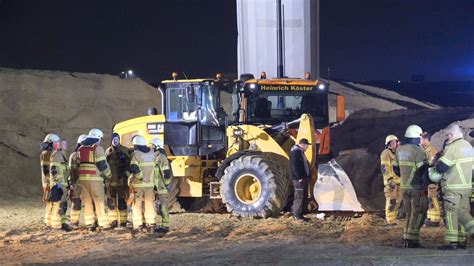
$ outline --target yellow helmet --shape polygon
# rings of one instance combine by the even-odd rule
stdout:
[[[385,145],[389,144],[392,140],[397,140],[398,142],[398,138],[394,135],[388,135],[385,139]]]
[[[407,138],[420,138],[423,131],[418,125],[410,125],[406,130],[405,135],[403,135]]]

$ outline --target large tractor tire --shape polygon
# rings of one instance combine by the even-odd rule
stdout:
[[[222,198],[222,202],[226,205],[227,211],[238,217],[244,217],[265,218],[278,215],[285,205],[287,201],[289,188],[289,180],[285,173],[278,164],[270,160],[262,154],[257,155],[244,155],[233,161],[225,170],[220,182],[220,193]]]

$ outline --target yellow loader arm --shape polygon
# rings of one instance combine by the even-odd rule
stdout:
[[[312,168],[316,162],[316,152],[317,154],[316,137],[314,128],[314,124],[312,116],[308,114],[303,114],[300,119],[299,124],[298,132],[296,140],[296,143],[298,143],[300,139],[305,138],[313,145],[308,146],[310,147],[306,150],[305,154],[310,164],[310,168]]]

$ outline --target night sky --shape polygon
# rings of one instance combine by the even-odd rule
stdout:
[[[172,71],[186,72],[189,77],[213,76],[215,72],[237,73],[237,43],[236,8],[234,0],[183,0],[133,1],[107,0],[74,1],[0,0],[0,67],[42,69],[117,74],[130,67],[144,80],[152,83],[169,76]],[[474,1],[470,0],[430,0],[321,0],[321,74],[325,77],[327,66],[331,67],[331,76],[351,80],[409,79],[412,74],[424,74],[428,80],[465,80],[474,78]]]

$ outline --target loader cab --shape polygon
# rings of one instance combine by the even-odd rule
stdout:
[[[316,80],[290,79],[285,78],[283,79],[273,79],[269,80],[265,79],[250,79],[237,85],[237,94],[233,97],[237,97],[234,101],[237,107],[234,111],[234,119],[251,124],[257,124],[274,125],[283,122],[288,122],[297,119],[304,113],[310,114],[313,118],[314,122],[316,128],[323,128],[329,126],[328,101],[328,87],[327,83]]]
[[[220,97],[220,90],[226,90],[230,86],[230,82],[220,79],[197,79],[191,80],[188,79],[184,80],[166,80],[161,83],[160,88],[165,94],[164,108],[165,112],[166,120],[164,128],[165,142],[173,156],[216,156],[218,152],[223,151],[225,147],[225,134],[226,114],[221,106]]]

